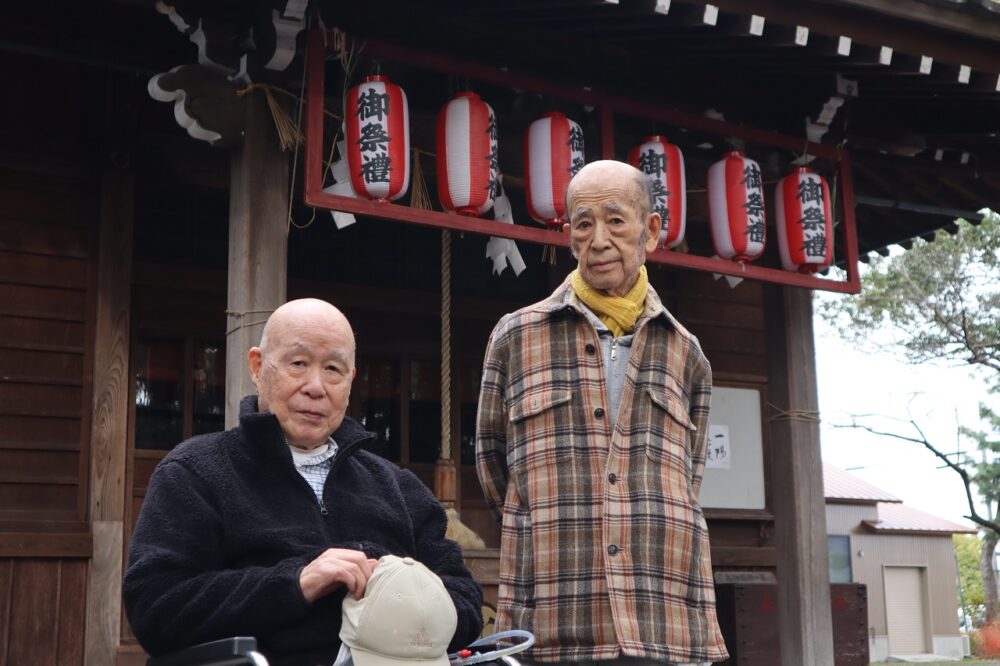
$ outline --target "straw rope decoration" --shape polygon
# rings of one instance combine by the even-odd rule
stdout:
[[[432,210],[433,208],[429,193],[422,170],[420,158],[423,155],[431,155],[417,148],[412,148],[412,180],[410,206],[413,208]],[[444,270],[443,264],[441,269]]]
[[[225,332],[228,347],[230,336],[239,331],[240,348],[244,354],[249,350],[249,346],[247,338],[247,329],[258,326],[263,326],[266,322],[268,318],[274,311],[274,309],[254,310],[248,310],[244,311],[227,309],[225,312],[228,318],[234,318],[238,321]],[[246,381],[248,373],[242,372],[240,375],[240,386],[239,397],[247,395]],[[248,323],[245,320],[248,315],[254,315],[261,314],[266,315],[262,318]]]
[[[813,410],[795,409],[783,410],[772,403],[768,402],[768,406],[774,413],[768,417],[768,422],[781,422],[785,421],[815,423],[817,424],[821,423],[820,412]]]

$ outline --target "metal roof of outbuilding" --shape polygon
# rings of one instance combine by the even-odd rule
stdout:
[[[947,520],[898,503],[889,503],[879,502],[878,507],[879,520],[875,521],[866,520],[862,522],[866,529],[874,533],[923,535],[936,534],[977,533],[976,529]]]
[[[885,503],[902,503],[899,498],[842,470],[829,464],[823,463],[824,495],[828,503],[870,504]]]

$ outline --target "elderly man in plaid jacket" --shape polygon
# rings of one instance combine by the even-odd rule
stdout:
[[[528,656],[531,662],[689,666],[725,660],[728,655],[717,623],[708,533],[698,498],[705,460],[712,379],[711,368],[697,341],[664,307],[646,276],[645,256],[657,246],[661,217],[651,210],[650,184],[643,173],[622,162],[602,161],[587,165],[572,179],[567,192],[568,231],[577,268],[549,298],[503,317],[493,331],[486,354],[477,423],[477,468],[489,505],[502,524],[498,629],[527,629],[536,633],[537,643]]]

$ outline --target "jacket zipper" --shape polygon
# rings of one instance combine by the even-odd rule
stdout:
[[[345,454],[361,446],[363,442],[371,438],[366,437],[357,440],[347,445],[340,450],[334,458],[327,476],[327,482],[335,472],[339,466],[340,460],[346,457]],[[330,514],[325,504],[323,497],[319,496],[317,500],[321,515],[326,516]],[[310,485],[303,479],[304,484],[308,487],[310,492],[315,496]],[[325,483],[323,492],[325,492],[326,481]]]
[[[610,350],[610,359],[615,362],[617,355],[617,339],[613,335]]]

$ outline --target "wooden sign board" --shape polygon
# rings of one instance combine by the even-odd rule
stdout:
[[[759,389],[714,386],[709,421],[709,440],[705,472],[699,501],[703,508],[757,510],[765,510],[765,491],[761,397]]]

